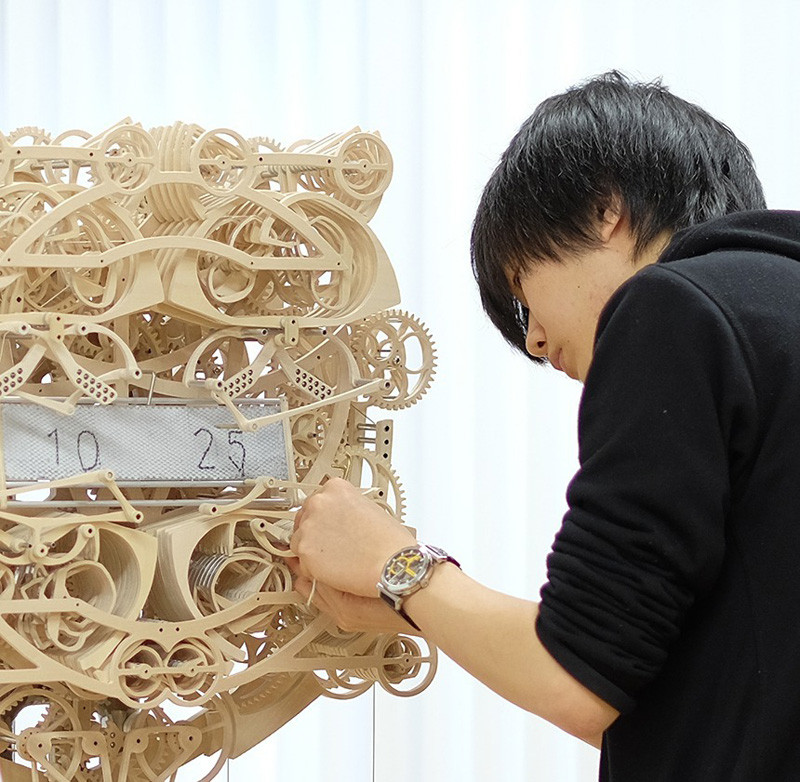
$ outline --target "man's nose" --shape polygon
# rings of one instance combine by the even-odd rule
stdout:
[[[529,354],[535,357],[547,357],[547,345],[545,331],[529,312],[526,340],[526,349]]]

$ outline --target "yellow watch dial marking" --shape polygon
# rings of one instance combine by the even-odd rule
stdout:
[[[417,575],[416,571],[411,567],[416,563],[420,562],[422,558],[421,554],[417,552],[412,555],[404,555],[397,557],[396,561],[391,565],[390,573],[393,577],[403,573],[413,576]]]

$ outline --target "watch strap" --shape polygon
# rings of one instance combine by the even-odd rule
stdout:
[[[418,631],[421,632],[421,628],[415,623],[407,613],[402,606],[402,598],[397,602],[394,598],[387,593],[382,591],[379,593],[381,598],[409,624]],[[399,601],[400,605],[397,604]]]
[[[436,564],[443,562],[449,562],[455,565],[460,569],[461,567],[459,562],[445,551],[439,547],[423,544],[420,546],[430,552]]]

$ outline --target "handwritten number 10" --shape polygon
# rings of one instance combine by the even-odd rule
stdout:
[[[100,464],[100,449],[98,440],[94,433],[88,430],[81,430],[77,436],[75,445],[77,457],[81,467],[84,472],[90,471],[96,469]],[[56,428],[47,434],[47,438],[52,438],[55,448],[55,464],[60,466],[61,449],[58,429]]]

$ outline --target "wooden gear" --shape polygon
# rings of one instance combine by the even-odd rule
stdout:
[[[213,758],[204,780],[283,725],[321,693],[344,699],[360,694],[377,682],[390,692],[410,696],[427,686],[436,668],[436,651],[417,637],[344,632],[304,603],[284,562],[295,510],[328,474],[344,476],[402,521],[403,493],[392,467],[392,421],[374,419],[368,408],[397,410],[417,401],[432,380],[435,358],[428,330],[411,315],[393,309],[400,297],[390,262],[368,224],[392,175],[391,155],[378,135],[357,130],[283,148],[274,142],[181,123],[148,131],[126,120],[97,135],[72,130],[55,138],[30,127],[0,137],[0,468],[0,774],[4,780],[182,780],[181,767],[203,754]],[[210,444],[222,440],[226,473],[213,479],[177,480],[178,458],[163,456],[174,434],[169,424],[154,436],[121,421],[162,405],[173,416],[221,414],[225,422],[196,426],[191,443],[208,444],[193,470],[216,470]],[[245,438],[269,431],[285,437],[286,473],[245,472]],[[93,423],[110,418],[136,455],[130,467],[105,461],[106,446]],[[183,708],[184,719],[172,716],[169,703]],[[26,427],[33,446],[18,445]]]

